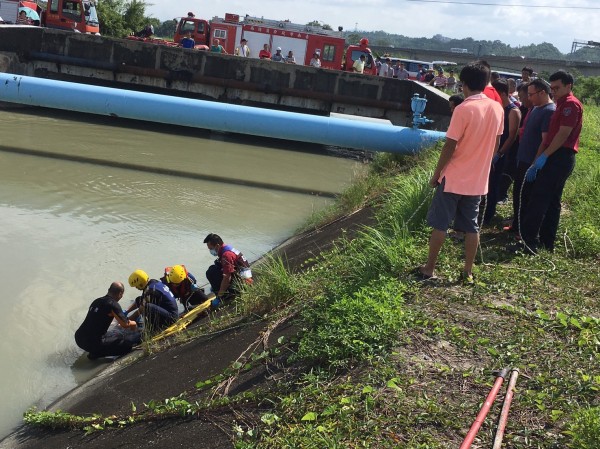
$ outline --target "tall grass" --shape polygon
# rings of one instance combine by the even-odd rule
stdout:
[[[302,230],[310,229],[332,221],[337,218],[377,201],[379,203],[382,195],[394,188],[393,180],[396,175],[409,172],[418,167],[432,167],[438,152],[425,150],[415,155],[408,155],[396,153],[376,153],[368,169],[359,171],[355,176],[351,185],[337,197],[334,204],[312,215],[302,227]],[[434,149],[441,149],[441,143],[437,143]]]
[[[395,223],[400,223],[406,230],[411,232],[422,228],[424,223],[433,192],[433,190],[428,184],[431,174],[426,168],[414,170],[409,177],[400,177],[395,180],[393,187],[387,195],[385,205],[382,210],[378,215],[378,220],[381,226],[386,227],[392,226]]]
[[[556,273],[532,276],[544,264],[538,259],[504,259],[500,263],[482,268],[483,283],[469,290],[459,287],[410,290],[416,296],[412,302],[405,301],[407,288],[396,276],[421,258],[426,250],[425,219],[433,190],[428,186],[429,174],[438,153],[433,152],[421,159],[419,168],[413,167],[401,175],[387,171],[386,162],[398,171],[397,160],[391,157],[378,159],[373,176],[383,173],[388,176],[383,188],[386,193],[378,199],[377,225],[360,229],[355,237],[337,240],[332,251],[322,256],[306,275],[316,299],[300,311],[303,329],[294,358],[318,369],[345,368],[364,360],[362,378],[354,372],[348,375],[341,400],[330,377],[307,383],[283,399],[275,410],[283,420],[274,428],[267,428],[264,440],[246,447],[304,447],[303,443],[320,441],[314,447],[457,447],[447,441],[448,435],[461,433],[453,425],[473,413],[464,406],[475,406],[480,400],[474,392],[488,380],[450,362],[456,350],[466,357],[473,350],[477,366],[489,366],[486,356],[523,366],[530,376],[524,383],[517,406],[516,432],[508,436],[515,447],[554,447],[559,434],[529,428],[538,420],[555,432],[561,427],[570,438],[570,447],[588,449],[597,446],[600,417],[597,406],[576,412],[564,426],[554,420],[563,413],[571,413],[577,403],[589,403],[591,395],[576,388],[586,388],[567,376],[567,370],[556,376],[557,367],[573,371],[573,366],[585,373],[594,373],[592,359],[583,351],[587,343],[594,345],[595,331],[584,328],[584,317],[574,314],[570,321],[564,313],[554,311],[549,298],[569,291],[569,282]],[[558,265],[587,264],[586,258],[593,257],[598,236],[600,188],[599,108],[586,107],[585,126],[576,170],[568,182],[563,199],[566,206],[563,224],[581,261],[567,261],[558,254],[550,255]],[[418,356],[396,366],[383,356],[402,339],[404,334],[414,335]],[[369,394],[374,391],[379,399],[392,392],[390,401],[377,414],[358,418],[347,413],[335,415],[337,409],[369,411],[373,403]],[[415,362],[429,339],[444,339],[437,365]],[[581,271],[579,299],[565,298],[559,301],[561,307],[573,307],[590,299],[584,287],[591,282],[587,271],[575,268],[575,272]],[[384,376],[384,387],[377,390],[376,383],[358,389],[357,398],[350,399],[350,392],[357,378],[371,382],[376,376],[379,367]],[[442,380],[447,377],[452,382],[471,385],[473,391],[454,391],[456,397],[449,399]],[[557,332],[570,332],[570,325],[582,330],[575,351]],[[409,433],[419,441],[417,446],[405,439],[398,441],[382,436],[382,429],[396,428],[397,435]],[[547,365],[529,357],[532,352],[544,352]],[[456,257],[460,249],[450,245],[447,258]],[[435,433],[442,422],[446,423],[446,433],[440,436]],[[337,433],[329,428],[330,421],[345,431]],[[495,301],[505,297],[510,306],[496,305]],[[537,315],[519,311],[538,307]],[[418,370],[424,370],[420,385],[416,379]],[[400,391],[411,391],[410,397],[402,398]],[[435,391],[426,387],[427,383],[438,384]],[[547,328],[537,317],[547,317]],[[506,327],[495,325],[496,321],[508,323]],[[466,312],[464,317],[455,308]],[[494,314],[490,321],[485,314]]]
[[[242,285],[243,293],[238,304],[241,309],[241,313],[245,315],[252,314],[263,314],[288,303],[292,300],[297,300],[310,295],[306,278],[298,274],[294,274],[288,271],[281,257],[275,257],[268,254],[261,263],[253,267],[253,273],[256,280],[253,286]]]
[[[370,203],[370,201],[381,193],[385,187],[385,177],[380,174],[376,174],[366,168],[355,174],[352,184],[337,197],[335,203],[328,207],[320,211],[313,214],[302,227],[301,230],[311,229],[332,221],[337,218],[351,212],[359,209]]]
[[[565,209],[562,227],[566,241],[570,243],[567,247],[572,255],[578,257],[600,256],[600,209],[597,205],[600,201],[600,106],[584,105],[584,122],[580,142],[580,150],[576,158],[576,166],[565,187],[563,198]]]

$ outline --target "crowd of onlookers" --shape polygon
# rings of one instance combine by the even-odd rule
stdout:
[[[582,105],[572,94],[573,78],[568,72],[559,71],[550,76],[548,81],[534,77],[533,68],[523,67],[520,79],[503,78],[484,61],[478,61],[463,68],[457,80],[452,69],[446,75],[441,67],[435,70],[418,65],[417,80],[450,93],[449,104],[453,114],[448,136],[454,146],[442,159],[435,182],[445,192],[477,197],[477,217],[474,223],[465,223],[464,218],[454,220],[454,228],[463,235],[478,231],[481,224],[489,225],[495,217],[497,204],[507,200],[512,184],[513,217],[504,229],[515,234],[526,250],[534,254],[540,246],[553,251],[559,218],[562,190],[573,166],[582,119]],[[409,80],[410,74],[401,61],[384,56],[373,61],[380,77]],[[495,113],[486,102],[480,103],[483,98],[492,100],[501,119],[491,147],[471,148],[486,140],[473,129],[479,126],[492,126],[487,120]],[[272,55],[266,43],[258,58],[285,63],[296,63],[292,50],[285,57],[279,46]],[[452,168],[466,162],[464,174],[457,189],[445,170],[455,176]],[[363,54],[351,64],[355,73],[364,73],[368,58]],[[448,214],[467,213],[459,208],[460,198],[449,206],[443,200],[441,206]],[[242,39],[234,54],[250,56],[246,40]],[[435,230],[447,225],[444,220],[430,220]],[[310,62],[311,66],[320,67],[319,55],[315,53]],[[210,51],[224,53],[216,39]],[[467,185],[474,172],[480,177],[472,180],[473,188]],[[466,148],[470,148],[470,156],[458,157]],[[454,125],[460,119],[455,118],[456,111],[461,111],[460,125]],[[424,274],[432,275],[432,269],[427,269]],[[472,275],[468,266],[464,273]],[[482,75],[486,81],[480,86]],[[474,162],[472,155],[479,155]]]
[[[258,58],[262,60],[270,60],[276,62],[291,64],[297,64],[297,62],[293,50],[289,50],[286,55],[282,54],[282,47],[276,47],[274,54],[266,42],[258,54]],[[251,57],[251,51],[245,38],[241,38],[239,45],[234,49],[234,55],[244,57]],[[212,44],[209,48],[210,52],[225,54],[227,54],[227,52],[221,44],[219,39],[214,39]],[[194,48],[195,44],[190,31],[181,42],[182,48]],[[309,64],[314,67],[321,67],[320,55],[318,53],[314,53]]]
[[[429,244],[428,262],[415,270],[415,275],[421,279],[433,279],[438,255],[449,229],[453,228],[465,241],[465,263],[461,279],[469,283],[473,282],[472,268],[479,241],[479,226],[492,224],[496,214],[496,205],[508,199],[508,193],[512,183],[513,215],[502,229],[515,235],[517,243],[509,246],[508,250],[536,254],[540,248],[553,252],[559,223],[563,188],[573,169],[579,148],[579,137],[582,127],[583,110],[581,102],[572,94],[574,79],[570,73],[560,70],[552,74],[547,81],[534,77],[531,67],[523,67],[521,80],[506,80],[494,73],[486,61],[477,61],[464,67],[460,73],[459,80],[462,85],[462,95],[452,95],[449,100],[452,114],[444,145],[430,185],[437,189],[428,214],[428,223],[433,229]]]

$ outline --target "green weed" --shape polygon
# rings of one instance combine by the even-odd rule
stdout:
[[[306,329],[301,339],[294,360],[300,360],[311,365],[319,365],[336,368],[354,362],[371,358],[387,350],[395,341],[399,332],[402,328],[406,312],[403,308],[403,294],[406,288],[397,282],[381,278],[350,296],[345,296],[335,300],[317,299],[311,306],[304,309],[301,317]]]
[[[593,449],[597,448],[600,441],[600,407],[592,407],[577,411],[572,417],[572,419],[568,425],[569,430],[565,432],[572,437],[572,441],[569,445],[569,447],[579,449]]]

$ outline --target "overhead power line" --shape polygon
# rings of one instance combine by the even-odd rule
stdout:
[[[405,0],[411,2],[434,3],[461,5],[491,6],[504,6],[508,7],[511,6],[515,7],[534,8],[557,9],[571,9],[594,10],[600,10],[600,7],[572,6],[541,5],[520,4],[500,3],[476,2],[466,2],[447,0]]]

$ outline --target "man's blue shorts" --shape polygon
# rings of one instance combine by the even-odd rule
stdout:
[[[428,225],[437,230],[447,231],[454,221],[453,229],[467,233],[478,233],[479,229],[477,221],[481,197],[478,195],[463,195],[452,193],[444,192],[445,178],[443,178],[441,183],[436,189],[427,217]]]

